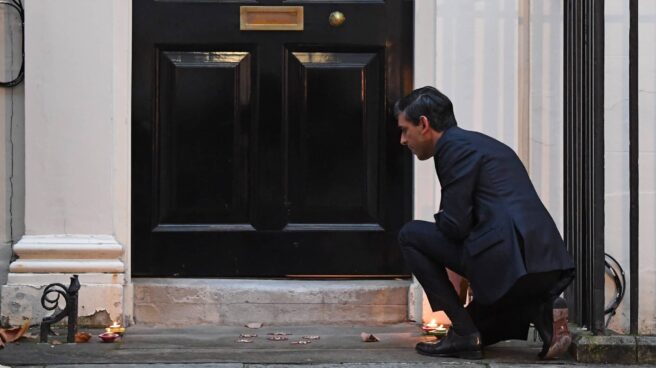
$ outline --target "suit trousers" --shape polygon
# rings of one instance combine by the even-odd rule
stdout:
[[[452,317],[458,318],[459,312],[463,307],[456,291],[449,279],[445,268],[448,268],[467,279],[462,263],[464,248],[462,243],[455,242],[445,237],[435,223],[415,220],[406,224],[399,233],[399,241],[404,258],[409,267],[422,286],[433,311],[443,310],[455,325],[457,321]],[[513,339],[526,339],[530,322],[539,317],[537,314],[540,304],[552,301],[555,296],[553,292],[554,288],[563,277],[562,270],[549,272],[528,274],[519,279],[503,297],[492,304],[484,305],[476,301],[476,293],[474,289],[474,300],[467,306],[466,311],[481,335],[483,344],[488,345],[504,340]]]

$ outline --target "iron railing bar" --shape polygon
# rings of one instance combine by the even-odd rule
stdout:
[[[593,213],[592,235],[593,243],[593,266],[591,272],[592,277],[593,293],[591,301],[592,305],[593,332],[597,334],[605,332],[604,310],[605,292],[605,191],[604,162],[605,153],[604,130],[604,84],[605,62],[604,57],[605,35],[605,2],[601,0],[593,0],[589,2],[593,8],[591,10],[593,35],[592,44],[592,69],[591,82],[594,100],[592,101],[593,117],[590,121],[593,130],[592,161],[590,165],[592,174],[592,198],[591,209]]]
[[[639,55],[638,44],[638,0],[629,0],[630,25],[629,34],[629,143],[630,197],[630,320],[630,334],[638,334],[639,298],[639,177],[639,145],[638,110],[639,106],[638,95],[638,59]]]

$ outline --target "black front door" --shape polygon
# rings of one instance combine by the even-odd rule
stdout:
[[[136,0],[133,4],[133,193],[132,262],[134,275],[203,277],[210,276],[363,275],[391,275],[405,273],[396,238],[399,229],[411,216],[411,158],[398,143],[398,132],[391,114],[392,103],[410,89],[412,74],[412,2],[407,0],[272,1],[182,0]],[[303,6],[303,31],[240,31],[240,6],[255,6]],[[337,10],[346,16],[346,22],[337,28],[328,24],[329,15]],[[267,23],[266,14],[252,19]]]

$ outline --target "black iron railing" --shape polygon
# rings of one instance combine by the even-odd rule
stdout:
[[[577,278],[566,294],[570,305],[574,321],[599,333],[604,332],[604,254],[604,66],[604,0],[565,0],[564,18],[565,56],[564,85],[565,191],[565,240],[577,266]]]
[[[639,246],[639,188],[638,139],[638,46],[638,0],[629,0],[630,23],[629,38],[629,139],[630,143],[629,152],[630,188],[630,309],[630,334],[638,334],[639,287],[639,264],[638,260],[639,254],[638,250]]]
[[[47,286],[44,291],[41,299],[41,303],[44,308],[49,311],[60,311],[48,317],[45,317],[41,323],[40,330],[40,342],[44,343],[48,341],[48,335],[53,333],[51,326],[67,316],[67,342],[71,343],[75,342],[75,336],[77,332],[78,304],[78,292],[81,286],[79,282],[78,275],[72,275],[69,286],[67,287],[59,283],[54,283]],[[63,300],[66,306],[62,309],[59,304]]]

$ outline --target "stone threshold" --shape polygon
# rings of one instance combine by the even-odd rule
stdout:
[[[411,280],[332,280],[238,279],[185,279],[163,278],[134,278],[134,317],[136,325],[172,327],[203,325],[215,325],[234,326],[252,322],[261,322],[271,325],[371,324],[387,324],[408,321],[408,295],[412,284]]]
[[[612,334],[610,335],[594,335],[590,332],[579,328],[570,326],[573,336],[573,342],[570,348],[570,353],[577,362],[585,363],[608,364],[656,364],[656,336],[643,336]]]

